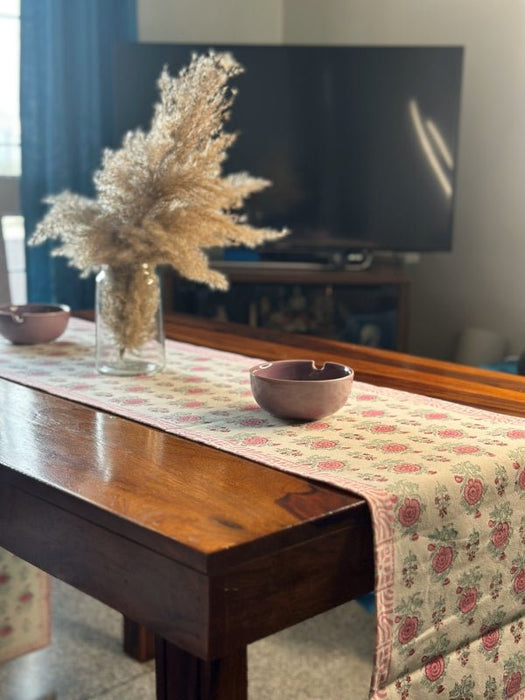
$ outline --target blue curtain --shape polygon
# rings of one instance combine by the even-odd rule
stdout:
[[[41,201],[44,197],[67,189],[90,197],[93,193],[92,173],[100,166],[103,147],[117,145],[112,142],[113,48],[118,41],[135,41],[137,32],[136,0],[21,0],[21,108],[22,156],[21,199],[27,238],[47,210]],[[94,304],[94,280],[81,280],[77,270],[68,266],[65,258],[51,258],[49,246],[27,247],[28,301],[68,303],[74,309],[92,308]]]

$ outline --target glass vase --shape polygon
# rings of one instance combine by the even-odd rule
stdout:
[[[99,373],[123,376],[144,375],[152,375],[162,370],[165,365],[165,346],[161,288],[159,278],[153,265],[145,264],[121,266],[103,266],[96,278],[96,368]]]

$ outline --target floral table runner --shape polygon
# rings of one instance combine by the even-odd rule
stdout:
[[[49,577],[43,572],[0,547],[0,662],[4,662],[22,654],[41,648],[50,642],[50,630]]]
[[[435,695],[452,700],[525,698],[524,597],[525,593],[525,420],[355,381],[349,401],[338,413],[320,421],[298,424],[275,419],[256,406],[250,389],[248,369],[258,361],[252,358],[168,340],[166,372],[152,377],[121,378],[97,375],[94,369],[94,326],[89,322],[72,319],[67,332],[57,343],[38,346],[0,345],[0,376],[43,389],[287,471],[345,488],[365,498],[371,510],[375,537],[377,638],[375,662],[370,695],[373,699],[415,699]]]

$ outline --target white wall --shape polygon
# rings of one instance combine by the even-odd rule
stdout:
[[[525,273],[525,0],[264,0],[139,0],[139,39],[146,41],[191,41],[395,44],[460,44],[466,47],[455,227],[453,253],[428,255],[413,269],[410,349],[414,353],[439,357],[452,357],[458,333],[467,325],[490,329],[509,337],[511,352],[525,350]]]
[[[172,41],[232,43],[276,43],[282,40],[282,0],[138,0],[138,14],[139,36],[140,41],[168,42]]]

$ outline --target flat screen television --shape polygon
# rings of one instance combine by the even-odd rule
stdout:
[[[296,260],[319,259],[326,253],[347,256],[356,251],[423,252],[450,250],[452,246],[463,57],[462,46],[309,46],[134,43],[118,45],[115,60],[115,146],[129,128],[148,127],[158,95],[157,79],[164,64],[173,75],[189,62],[192,52],[230,51],[246,70],[233,82],[239,90],[227,128],[240,132],[225,164],[225,172],[246,171],[272,180],[272,187],[247,199],[246,211],[252,224],[291,229],[292,234],[277,244],[263,247],[261,255],[270,259]]]

